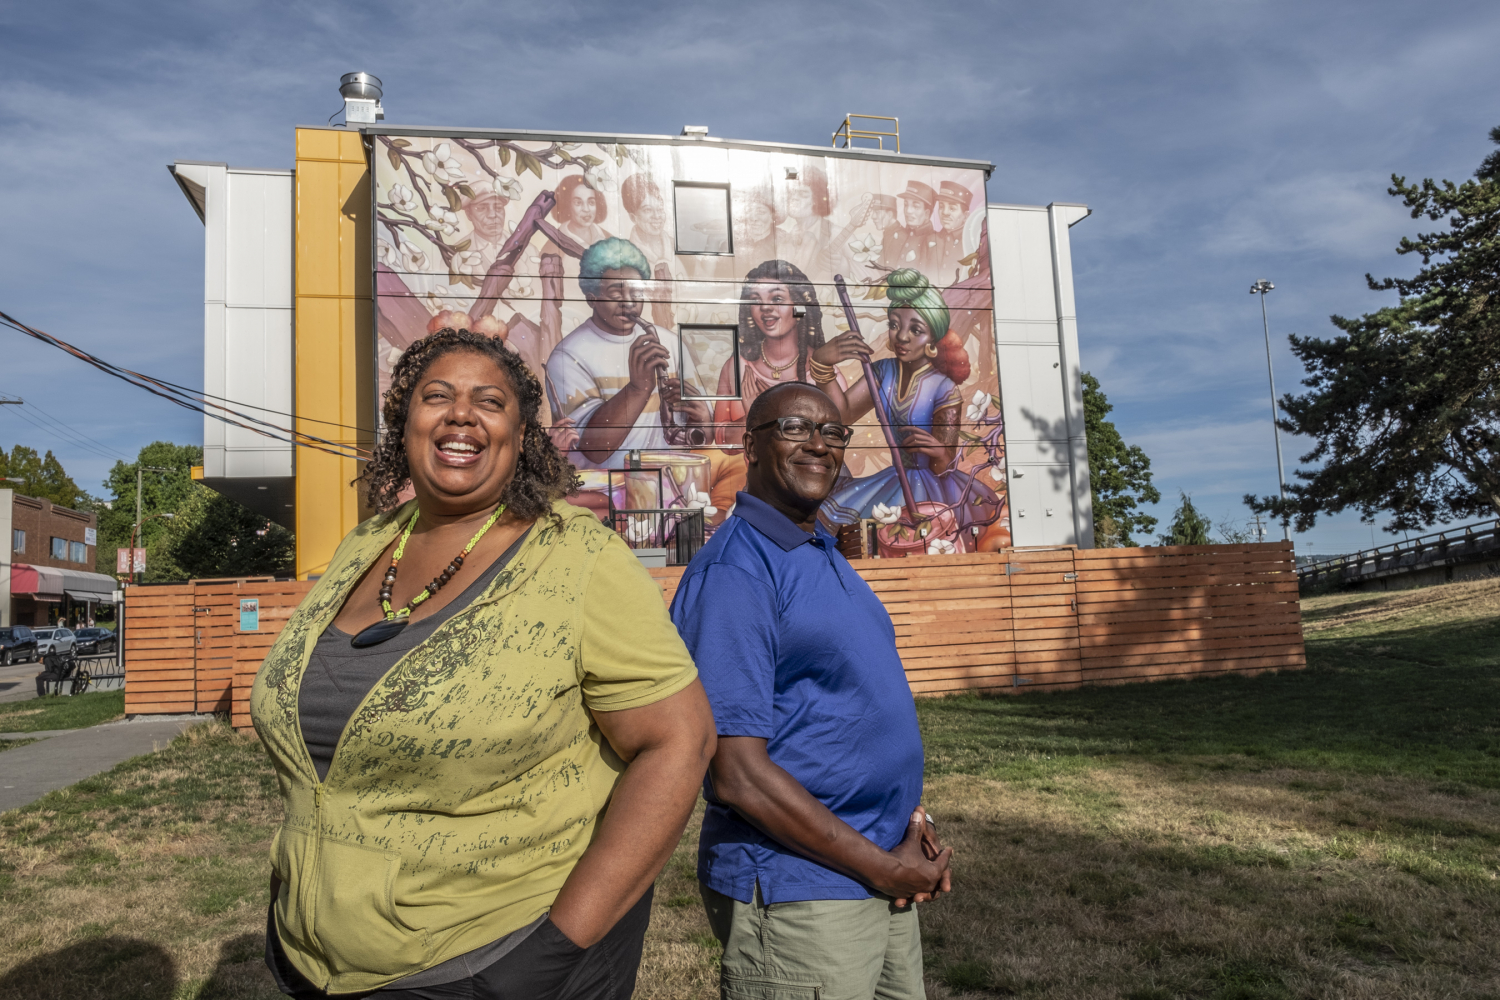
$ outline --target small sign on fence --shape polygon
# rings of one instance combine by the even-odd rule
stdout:
[[[239,603],[240,613],[240,619],[239,632],[259,632],[259,598],[253,598],[249,599],[241,599]]]

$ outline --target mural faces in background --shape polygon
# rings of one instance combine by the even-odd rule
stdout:
[[[776,228],[783,218],[777,213],[771,193],[765,189],[753,189],[735,193],[732,200],[733,242],[736,260],[759,262],[776,257]]]
[[[664,198],[658,186],[648,178],[640,174],[635,174],[625,180],[621,187],[621,202],[633,225],[630,241],[643,251],[654,270],[657,264],[669,262],[673,255],[672,239],[667,230],[668,215]]]
[[[594,189],[588,186],[581,175],[572,175],[564,178],[558,185],[556,192],[557,203],[552,213],[554,219],[566,233],[586,248],[611,236],[600,224],[606,220],[608,212],[607,204]]]
[[[930,218],[937,194],[930,185],[911,180],[899,197],[905,225],[896,225],[887,230],[883,242],[883,265],[889,269],[906,268],[921,270],[927,268],[931,254],[937,243],[936,236]]]
[[[937,242],[930,260],[933,271],[938,277],[941,284],[949,284],[956,280],[960,260],[966,255],[964,249],[964,231],[969,215],[972,193],[968,188],[951,181],[942,181],[936,196],[937,213],[942,229],[936,236]]]

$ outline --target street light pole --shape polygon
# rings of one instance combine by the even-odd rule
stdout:
[[[1259,294],[1263,319],[1263,327],[1267,357],[1273,427],[1277,459],[1279,496],[1284,504],[1286,500],[1284,466],[1279,433],[1277,397],[1274,382],[1274,374],[1265,302],[1265,295],[1276,286],[1268,280],[1263,278],[1257,280],[1250,289],[1250,294]],[[1284,540],[1290,541],[1289,520],[1283,513],[1283,528]]]

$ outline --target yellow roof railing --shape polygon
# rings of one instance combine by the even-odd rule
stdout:
[[[843,139],[842,148],[853,148],[855,139],[871,139],[877,142],[877,148],[884,150],[884,138],[894,139],[894,152],[900,153],[899,119],[894,117],[849,113],[838,128],[832,135],[831,146],[840,147],[839,139]],[[855,119],[865,122],[883,122],[890,123],[891,131],[885,131],[872,127],[856,127]]]

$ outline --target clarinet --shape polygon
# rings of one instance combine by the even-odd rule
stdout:
[[[677,424],[673,410],[664,402],[667,392],[668,370],[665,366],[657,370],[658,412],[665,438],[670,446],[695,448],[704,447],[708,442],[708,432],[702,427]],[[654,337],[654,332],[648,328],[646,332]]]

